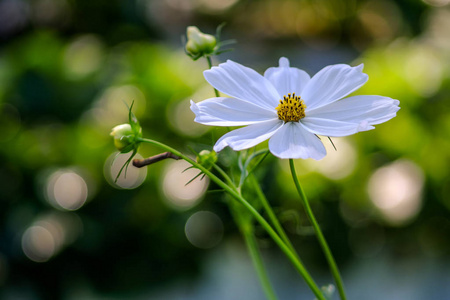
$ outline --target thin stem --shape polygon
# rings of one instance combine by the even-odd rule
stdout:
[[[267,148],[266,150],[261,150],[256,153],[254,153],[258,155],[263,154],[261,158],[256,162],[248,172],[247,176],[249,176],[263,160],[267,157],[270,152]]]
[[[205,56],[208,63],[208,68],[211,69],[212,67],[212,61],[210,56]],[[216,97],[220,97],[220,95],[217,89],[213,88],[215,93],[215,95]]]
[[[231,209],[237,224],[244,238],[254,266],[256,270],[257,274],[263,288],[265,294],[268,300],[276,300],[278,299],[273,289],[268,276],[262,259],[260,253],[253,231],[253,226],[251,221],[246,224],[243,223],[242,218],[240,218],[238,211]],[[230,177],[216,164],[213,165],[214,169],[219,172],[228,184],[241,194],[241,190],[236,187]]]
[[[298,180],[296,173],[293,159],[289,160],[291,172],[295,185],[299,195],[304,206],[307,214],[313,226],[318,239],[326,258],[337,286],[338,291],[341,299],[345,300],[346,298],[342,280],[336,263],[326,241],[318,224],[313,213],[306,196]]]
[[[228,184],[230,186],[236,189],[236,188],[233,182],[229,176],[227,175],[225,171],[216,164],[213,165],[213,166],[215,170],[219,172]]]
[[[272,223],[275,228],[275,229],[279,235],[283,240],[289,247],[294,254],[298,257],[296,258],[300,260],[296,251],[287,235],[279,222],[268,201],[261,189],[254,175],[253,174],[248,177],[249,181],[261,202],[269,217],[269,219]]]
[[[241,175],[239,183],[239,187],[241,187],[244,183],[246,178],[251,174],[267,155],[269,152],[268,148],[264,150],[260,150],[251,154],[246,160],[244,164],[242,166],[242,162],[243,161],[239,160],[239,166],[241,170]],[[253,159],[262,154],[264,154],[262,158],[261,157],[257,163],[253,165],[252,169],[249,171],[247,170],[249,165],[252,161]]]
[[[243,236],[251,258],[262,286],[267,299],[270,300],[276,300],[277,298],[270,281],[265,268],[256,239],[254,232],[253,218],[248,218],[248,212],[242,210],[240,204],[232,202],[230,206],[231,212],[235,221],[239,228]],[[237,188],[236,190],[242,197],[242,192],[240,188]]]
[[[321,291],[301,262],[296,257],[289,248],[278,235],[270,225],[256,210],[253,206],[249,203],[235,190],[222,181],[222,180],[198,163],[177,150],[157,141],[151,140],[152,139],[139,138],[138,141],[152,144],[172,153],[180,157],[205,173],[208,177],[245,207],[249,213],[251,213],[254,217],[266,231],[270,235],[273,240],[285,254],[303,278],[312,291],[319,300],[326,300]]]
[[[244,236],[251,257],[259,278],[260,280],[266,296],[268,300],[274,300],[278,299],[273,289],[269,279],[266,272],[258,247],[256,239],[252,231],[246,228],[242,228],[241,232]]]

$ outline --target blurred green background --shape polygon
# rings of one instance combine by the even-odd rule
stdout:
[[[193,62],[184,54],[181,39],[187,25],[195,25],[205,32],[214,34],[216,26],[226,21],[222,39],[237,39],[233,51],[217,57],[214,64],[231,59],[262,72],[277,63],[280,56],[289,57],[291,64],[313,74],[326,65],[338,63],[363,64],[370,81],[357,93],[381,95],[399,99],[401,108],[397,117],[371,131],[334,139],[338,152],[326,142],[329,154],[323,161],[296,161],[302,183],[343,274],[350,299],[450,299],[450,31],[450,0],[339,0],[333,1],[251,0],[0,0],[0,299],[263,299],[263,295],[244,245],[221,194],[206,192],[208,180],[184,184],[197,173],[181,172],[186,166],[181,162],[164,161],[145,169],[132,169],[114,185],[112,180],[125,156],[111,162],[116,153],[109,133],[113,126],[127,121],[127,105],[134,101],[134,111],[143,126],[144,135],[188,152],[188,148],[209,149],[223,130],[194,124],[188,100],[200,101],[214,95],[202,76],[206,61]],[[325,261],[300,205],[285,161],[268,157],[257,174],[265,191],[306,264],[321,286],[332,282]],[[281,299],[313,299],[305,284],[260,227],[257,235],[272,280]],[[144,144],[139,151],[144,158],[160,150]]]

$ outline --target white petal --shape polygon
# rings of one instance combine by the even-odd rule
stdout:
[[[236,151],[245,149],[250,148],[266,140],[272,136],[278,129],[284,125],[283,121],[277,119],[269,121],[255,124],[249,126],[234,130],[226,134],[219,139],[214,146],[214,149],[217,153],[227,146],[229,146]]]
[[[316,160],[320,160],[327,154],[324,146],[318,137],[304,129],[299,122],[288,122],[269,139],[269,148],[272,154],[280,158],[289,159],[301,158],[303,159],[312,158]]]
[[[224,126],[239,126],[252,124],[277,118],[277,114],[275,110],[268,110],[244,101],[232,98],[221,97],[217,98],[212,98],[196,103],[191,100],[191,110],[195,113],[196,117],[194,121],[205,125]]]
[[[369,130],[375,128],[367,124],[363,124],[346,122],[312,117],[305,117],[300,121],[303,126],[310,132],[315,134],[333,137],[337,137],[346,136],[362,131]]]
[[[268,79],[274,86],[277,90],[281,98],[286,95],[290,93],[295,93],[300,96],[303,89],[306,85],[310,79],[310,77],[305,71],[295,68],[289,66],[289,61],[287,58],[281,57],[279,61],[279,67],[272,67],[267,69],[264,74],[264,77]]]
[[[396,112],[400,109],[398,100],[393,99],[386,97],[370,95],[359,95],[340,100],[325,106],[309,111],[307,117],[322,118],[339,121],[373,125],[379,124],[387,121],[396,116]]]
[[[214,88],[234,98],[236,98],[253,103],[256,105],[270,109],[274,109],[278,105],[279,97],[278,93],[271,83],[256,71],[229,60],[227,62],[220,65],[209,70],[204,71],[204,77]]]
[[[355,67],[343,64],[333,65],[325,67],[311,78],[311,79],[303,90],[301,96],[307,107],[306,112],[313,109],[326,105],[342,98],[361,87],[368,79],[368,75],[362,72],[362,65]]]

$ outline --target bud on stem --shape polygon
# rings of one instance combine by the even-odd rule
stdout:
[[[186,50],[191,56],[195,57],[199,57],[211,54],[213,53],[217,44],[216,38],[211,35],[202,33],[196,26],[189,26],[187,29],[187,37],[188,39],[186,45]]]
[[[123,124],[115,126],[112,130],[110,134],[114,139],[114,144],[116,148],[120,151],[121,151],[134,142],[134,134],[132,128],[130,124],[126,123],[127,124]]]

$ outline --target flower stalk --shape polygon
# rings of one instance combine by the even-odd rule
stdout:
[[[303,205],[306,211],[308,217],[313,226],[315,232],[330,268],[338,290],[341,299],[346,300],[346,297],[342,280],[336,263],[325,239],[313,213],[306,196],[300,184],[296,173],[293,159],[290,159],[289,161],[291,173],[295,185]]]
[[[267,199],[261,189],[256,179],[252,173],[249,177],[249,182],[252,187],[256,193],[272,224],[279,235],[285,243],[297,257],[298,261],[300,259],[296,251],[287,235],[281,225],[278,219],[272,209]]]
[[[208,64],[208,68],[211,69],[212,67],[212,61],[211,56],[206,56],[206,59]],[[213,87],[214,92],[216,97],[220,97],[219,91],[217,89]]]
[[[238,226],[240,231],[243,236],[250,256],[261,284],[264,292],[268,300],[276,300],[277,297],[272,286],[263,261],[258,245],[256,237],[254,231],[253,217],[243,208],[243,206],[236,202],[230,202],[230,210],[234,220]],[[237,188],[237,191],[241,196],[243,191],[239,188]]]
[[[172,153],[175,155],[180,157],[197,168],[209,177],[214,182],[232,197],[240,203],[255,219],[266,231],[273,240],[285,254],[292,263],[296,269],[303,278],[318,300],[326,300],[321,291],[311,276],[302,263],[280,237],[271,226],[258,212],[247,200],[243,198],[241,194],[232,187],[228,185],[206,168],[192,159],[175,149],[160,142],[154,140],[143,138],[139,138],[139,142],[152,144]]]
[[[248,229],[244,227],[241,231],[243,235],[251,257],[256,269],[259,279],[261,282],[266,296],[268,300],[276,300],[278,299],[272,287],[268,276],[264,266],[262,258],[259,251],[256,239],[253,232],[253,226]]]
[[[266,271],[257,243],[256,239],[254,235],[254,227],[252,223],[252,219],[248,219],[244,222],[243,213],[248,213],[248,212],[235,209],[234,210],[232,205],[230,209],[234,219],[240,230],[244,238],[246,245],[260,281],[267,299],[272,300],[276,300],[277,297],[273,289]],[[216,164],[214,164],[213,167],[223,178],[228,185],[241,195],[241,188],[237,188],[234,183],[225,171]]]

